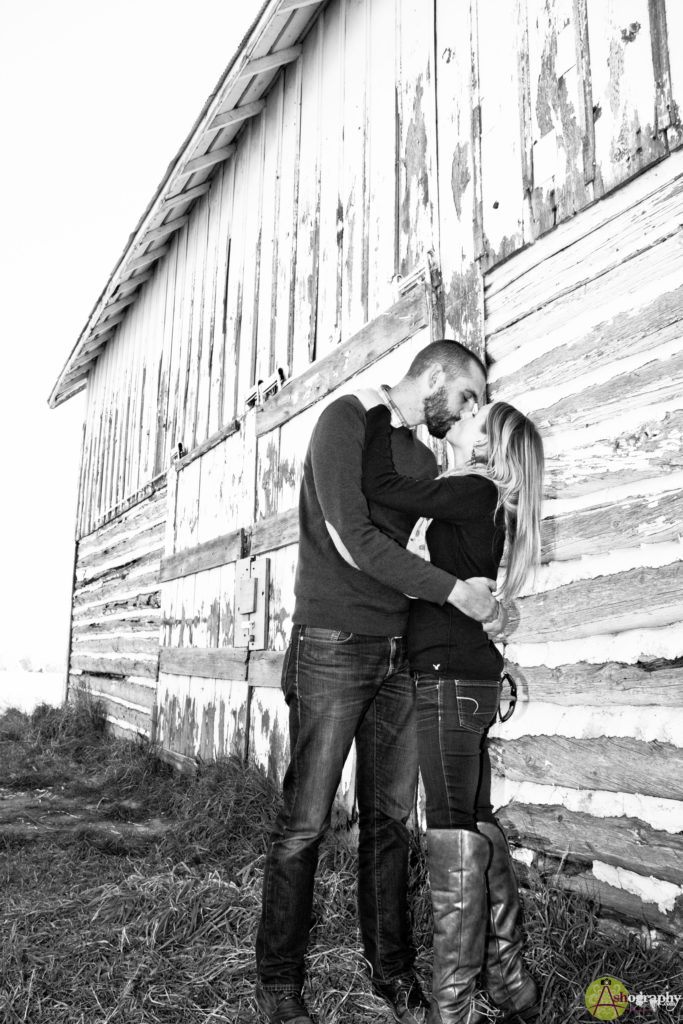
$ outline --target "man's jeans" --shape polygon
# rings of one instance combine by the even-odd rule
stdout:
[[[262,915],[255,947],[259,977],[263,988],[283,993],[300,993],[304,978],[304,958],[311,921],[314,879],[320,842],[329,825],[332,805],[352,741],[356,741],[359,822],[358,908],[365,954],[377,979],[389,979],[407,971],[415,960],[408,925],[407,890],[409,839],[405,823],[413,805],[417,772],[417,735],[415,713],[415,685],[408,671],[404,639],[361,635],[307,626],[294,626],[283,669],[282,686],[289,709],[290,761],[283,784],[284,806],[274,825],[265,867]]]

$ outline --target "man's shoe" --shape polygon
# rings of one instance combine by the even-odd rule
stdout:
[[[312,1020],[300,995],[293,994],[282,994],[265,990],[257,983],[255,991],[256,1003],[269,1022],[269,1024],[313,1024]]]
[[[386,980],[373,979],[373,991],[386,1002],[392,1011],[396,1020],[403,1024],[421,1024],[424,1020],[424,1014],[429,1005],[417,978],[414,974],[404,974],[392,979]]]

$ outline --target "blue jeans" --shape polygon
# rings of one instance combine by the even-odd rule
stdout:
[[[311,921],[314,879],[320,843],[330,824],[331,809],[350,747],[355,738],[359,837],[358,911],[365,954],[377,979],[389,979],[407,971],[414,961],[408,919],[407,894],[409,839],[406,823],[414,802],[417,772],[417,741],[415,715],[415,685],[408,670],[403,638],[368,636],[308,626],[294,626],[283,669],[282,686],[289,710],[290,762],[283,783],[283,807],[274,826],[265,865],[262,914],[256,942],[258,977],[264,989],[281,993],[300,993],[304,979],[304,958]]]
[[[477,831],[476,821],[495,822],[491,802],[491,772],[488,748],[488,730],[495,718],[500,698],[501,684],[499,680],[474,680],[445,677],[417,672],[418,740],[420,771],[425,789],[427,827],[439,829],[462,828]]]

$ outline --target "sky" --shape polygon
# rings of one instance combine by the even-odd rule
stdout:
[[[0,666],[28,656],[35,665],[65,666],[68,644],[78,467],[85,400],[83,392],[54,411],[48,408],[47,398],[130,235],[205,102],[262,5],[262,0],[115,0],[0,0],[0,117],[4,136],[0,166],[0,194],[3,203],[0,254],[0,325],[4,358],[0,382],[0,443],[2,447],[3,484],[0,500]]]

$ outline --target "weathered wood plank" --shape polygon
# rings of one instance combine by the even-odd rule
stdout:
[[[512,2],[500,6],[495,18],[486,18],[482,9],[478,37],[478,56],[480,123],[480,160],[483,243],[483,255],[489,268],[524,245],[526,212],[523,173],[522,135],[520,129],[520,106],[524,103],[522,71],[527,59],[526,11]]]
[[[323,23],[319,20],[306,39],[301,60],[301,74],[302,78],[297,195],[296,260],[294,271],[294,286],[295,290],[293,344],[290,365],[290,374],[300,374],[315,357],[319,252],[320,180],[320,136],[321,114],[320,75]]]
[[[504,385],[509,394],[521,393],[525,390],[559,387],[566,391],[568,382],[576,381],[576,390],[581,390],[598,368],[595,361],[595,353],[600,351],[601,376],[618,372],[620,360],[627,356],[633,366],[633,357],[651,351],[655,357],[659,347],[667,352],[680,336],[683,319],[683,288],[673,288],[655,296],[644,296],[642,301],[637,293],[631,293],[631,308],[615,311],[608,319],[598,323],[586,325],[586,331],[578,330],[571,341],[562,346],[560,359],[555,347],[539,352],[530,352],[528,364],[504,374]],[[534,314],[528,324],[530,337],[534,336],[543,318]],[[493,378],[500,378],[499,368],[494,368]],[[496,391],[503,381],[495,380],[493,387]]]
[[[245,142],[248,146],[249,166],[245,192],[236,194],[236,202],[245,202],[247,209],[245,231],[246,252],[242,272],[242,296],[237,394],[237,417],[243,407],[247,393],[255,382],[255,373],[257,344],[259,289],[260,285],[262,230],[261,211],[263,192],[265,129],[265,114],[261,113],[249,122]]]
[[[158,674],[158,656],[148,660],[116,654],[110,657],[106,657],[100,653],[91,655],[83,654],[73,654],[70,663],[70,670],[80,670],[86,673],[99,673],[108,675],[129,676],[138,676],[152,679],[156,679]]]
[[[215,269],[212,289],[210,330],[211,334],[211,366],[209,390],[208,430],[209,440],[224,426],[223,414],[226,385],[227,325],[226,319],[227,307],[227,281],[229,272],[231,243],[230,236],[235,173],[235,161],[221,167],[218,201],[219,205],[219,217],[216,236]]]
[[[81,582],[118,565],[128,564],[136,557],[140,557],[159,551],[163,545],[164,526],[163,522],[146,519],[131,523],[128,529],[118,534],[105,537],[99,534],[100,544],[96,547],[92,547],[88,550],[79,545],[78,556],[78,581]]]
[[[586,188],[584,160],[585,138],[582,130],[584,105],[583,83],[577,61],[579,50],[577,35],[581,30],[575,19],[576,9],[564,0],[529,0],[530,81],[532,86],[530,109],[532,122],[533,158],[533,187],[531,195],[534,234],[538,236],[553,228],[559,222],[572,216],[593,199],[592,188]]]
[[[225,383],[223,393],[222,421],[226,423],[237,416],[242,409],[243,395],[239,396],[238,403],[240,352],[242,337],[242,316],[244,300],[244,267],[247,256],[246,239],[247,211],[247,194],[249,178],[249,160],[250,154],[247,138],[253,122],[249,122],[241,144],[238,148],[234,162],[234,184],[230,222],[230,260],[228,272],[225,315],[226,329],[226,349],[224,363]]]
[[[288,712],[281,693],[268,689],[251,690],[250,715],[250,727],[248,739],[249,756],[263,767],[271,781],[280,786],[289,761],[288,726]]]
[[[531,700],[567,706],[583,706],[587,708],[621,705],[646,707],[661,706],[683,708],[683,661],[656,660],[633,665],[610,662],[603,664],[568,664],[552,668],[546,666],[524,667],[512,663],[508,666],[512,675],[528,693]]]
[[[683,924],[683,911],[679,905],[668,913],[658,909],[656,903],[647,901],[625,889],[619,889],[595,878],[590,872],[573,876],[560,874],[556,883],[553,875],[553,882],[558,888],[571,892],[578,893],[586,899],[592,900],[602,910],[607,910],[631,921],[643,922],[652,928],[673,936],[680,935]]]
[[[191,331],[188,355],[188,368],[185,407],[185,425],[183,434],[185,447],[190,450],[206,438],[197,436],[199,378],[204,348],[204,302],[206,282],[206,266],[209,225],[210,193],[200,199],[192,219],[196,226],[192,256],[193,269],[191,291]]]
[[[476,21],[471,2],[454,4],[448,0],[437,0],[436,9],[437,36],[439,40],[436,86],[437,93],[439,162],[438,166],[440,235],[441,243],[440,253],[447,334],[479,353],[483,353],[483,326],[484,322],[483,279],[475,258],[476,175],[480,172],[475,163],[475,149],[473,140],[475,93],[476,84],[473,52]]]
[[[296,544],[288,547],[271,550],[268,556],[270,560],[270,588],[268,610],[268,645],[272,652],[280,652],[285,650],[289,642],[292,626],[292,619],[295,601],[294,587],[298,550]],[[259,677],[265,681],[260,685],[278,685],[279,675],[277,665],[273,668],[275,673],[270,684],[266,681],[271,678],[269,673],[263,674],[264,665],[257,666],[253,659],[257,652],[253,652],[250,659],[249,678],[252,679],[252,670],[259,670]]]
[[[418,268],[430,251],[439,252],[439,227],[435,212],[438,192],[436,144],[437,132],[434,82],[435,72],[435,13],[433,4],[426,5],[420,0],[398,0],[398,16],[400,20],[399,45],[399,67],[397,78],[399,181],[398,270],[404,278]]]
[[[182,647],[184,648],[162,648],[160,654],[160,671],[168,674],[179,675],[189,675],[205,678],[236,680],[246,679],[246,650],[226,647],[216,648]]]
[[[172,316],[171,363],[169,378],[169,412],[167,417],[168,429],[168,444],[171,451],[180,443],[187,443],[183,438],[184,414],[183,410],[185,370],[188,334],[187,327],[188,320],[186,311],[189,304],[189,298],[186,280],[189,268],[189,226],[181,230],[177,237],[178,250],[174,286],[174,303]]]
[[[189,176],[213,166],[218,163],[221,163],[233,156],[235,150],[235,146],[229,145],[212,151],[186,161],[178,175],[182,177]]]
[[[257,522],[265,518],[269,518],[277,513],[278,509],[277,501],[278,490],[275,484],[279,465],[281,428],[272,431],[257,440],[257,484],[255,521]]]
[[[162,267],[165,280],[163,303],[161,312],[162,320],[159,326],[160,342],[160,350],[158,362],[158,388],[156,408],[156,441],[154,455],[154,474],[158,475],[167,468],[170,455],[170,442],[168,437],[169,419],[169,405],[170,373],[172,354],[174,293],[178,254],[178,241],[174,238],[174,243]]]
[[[668,143],[671,150],[678,149],[683,143],[683,126],[681,122],[681,111],[683,111],[683,67],[678,56],[682,52],[683,42],[683,6],[678,3],[667,2],[665,18],[666,24],[666,41],[668,45],[668,51],[670,76],[670,84],[672,99],[670,114],[672,124],[668,130]],[[657,77],[657,70],[655,66],[655,76]]]
[[[616,269],[620,269],[628,260],[645,253],[678,231],[677,220],[683,211],[683,179],[679,176],[615,215],[558,251],[549,253],[543,263],[543,273],[539,273],[537,264],[532,264],[504,289],[487,285],[486,299],[487,333],[491,337],[529,314]]]
[[[240,529],[195,546],[182,549],[162,559],[159,578],[160,582],[166,582],[170,580],[191,575],[201,571],[222,566],[244,556],[246,543],[244,530]]]
[[[232,562],[220,568],[217,596],[219,607],[219,624],[218,647],[230,647],[234,645],[235,623],[236,566],[236,562]]]
[[[398,300],[391,308],[364,327],[355,335],[292,381],[257,411],[257,435],[261,436],[309,407],[403,341],[411,337],[428,324],[428,315],[423,288],[416,287]]]
[[[135,537],[139,530],[147,529],[148,525],[152,528],[162,526],[165,516],[166,494],[165,478],[160,476],[154,484],[144,488],[136,495],[131,496],[128,503],[114,520],[109,521],[79,539],[79,556],[93,555],[103,548],[114,545],[125,536],[127,540]]]
[[[72,653],[74,657],[78,656],[106,654],[111,655],[121,654],[142,656],[155,655],[159,646],[158,631],[158,627],[147,632],[132,630],[126,635],[109,635],[104,638],[93,637],[91,633],[74,633],[72,637]]]
[[[280,451],[276,474],[273,479],[273,486],[276,492],[275,504],[280,513],[298,506],[305,458],[311,436],[321,412],[321,407],[315,404],[303,413],[284,424],[281,429]]]
[[[129,609],[113,609],[103,605],[99,613],[94,614],[86,610],[81,609],[73,618],[73,635],[106,634],[121,634],[125,632],[158,633],[160,621],[160,609],[158,605],[145,605],[139,608],[133,607]]]
[[[344,6],[343,123],[343,151],[341,193],[343,208],[342,265],[342,333],[345,337],[355,332],[368,320],[368,235],[367,150],[368,128],[366,108],[371,64],[368,28],[370,5],[361,0],[345,0]],[[316,356],[323,355],[325,351],[317,347]]]
[[[646,543],[673,541],[680,537],[683,520],[683,492],[677,491],[622,499],[616,504],[603,504],[550,518],[542,522],[542,561],[563,560],[605,553]]]
[[[563,295],[490,338],[487,345],[493,362],[492,379],[515,372],[523,365],[551,351],[557,352],[561,348],[583,338],[601,325],[608,331],[610,321],[624,314],[637,315],[639,310],[646,310],[669,293],[675,293],[670,302],[675,303],[675,294],[680,285],[683,254],[679,235],[674,233],[671,237],[635,256],[622,265]]]
[[[255,524],[252,531],[250,553],[253,555],[260,554],[296,543],[299,537],[299,527],[298,508],[293,508],[281,513],[274,515]]]
[[[185,469],[193,462],[200,458],[217,446],[221,445],[225,440],[240,430],[240,421],[234,420],[223,427],[181,458],[176,461],[176,469],[180,471]]]
[[[277,233],[279,218],[279,171],[281,166],[283,78],[281,73],[269,94],[264,114],[264,142],[263,197],[261,208],[261,236],[259,294],[256,315],[257,342],[255,356],[255,380],[265,380],[273,370],[275,324],[278,314],[276,305],[277,291],[278,238]]]
[[[137,602],[144,603],[155,602],[159,589],[159,573],[158,563],[150,570],[130,570],[117,576],[112,582],[97,583],[97,585],[81,588],[75,593],[73,601],[74,615],[81,608],[91,610],[87,613],[95,614],[96,607],[105,605],[113,609],[120,608],[124,610],[129,607],[135,607]]]
[[[683,798],[683,750],[666,743],[647,743],[639,740],[617,737],[602,737],[598,743],[594,740],[553,736],[528,736],[518,739],[490,739],[491,766],[506,779],[535,782],[547,785],[569,786],[576,789],[597,789],[612,792],[635,793],[674,800]]]
[[[609,366],[609,371],[614,374],[610,379],[584,387],[581,393],[563,396],[551,405],[534,409],[534,421],[542,427],[549,428],[546,433],[558,432],[567,426],[594,426],[626,408],[648,402],[654,403],[678,402],[681,396],[683,381],[683,352],[671,352],[680,346],[680,339],[676,339],[667,349],[660,348],[652,352],[652,360],[633,368],[626,368],[615,362]]]
[[[84,594],[99,592],[106,584],[115,583],[119,585],[138,577],[151,575],[158,570],[160,555],[160,549],[156,545],[146,552],[139,554],[134,551],[129,554],[127,561],[122,561],[120,557],[113,559],[108,563],[91,567],[78,561],[77,565],[75,593],[78,597]]]
[[[248,668],[248,681],[250,685],[259,687],[280,688],[281,677],[285,654],[281,651],[260,651],[251,653]]]
[[[214,178],[208,197],[206,252],[204,257],[203,272],[201,323],[199,335],[201,340],[198,356],[198,374],[195,425],[194,447],[206,441],[209,435],[210,394],[212,383],[212,365],[214,356],[215,336],[215,298],[219,259],[219,232],[221,211],[222,169]]]
[[[655,568],[640,568],[573,583],[542,593],[519,599],[512,610],[507,631],[512,642],[517,643],[562,640],[620,632],[624,630],[665,625],[680,621],[683,610],[681,598],[683,591],[683,561]]]
[[[605,193],[667,154],[666,133],[658,134],[656,121],[657,93],[653,71],[648,0],[630,0],[627,17],[619,0],[608,0],[603,3],[588,3],[588,27],[590,42],[593,101],[596,113],[595,119],[596,184]]]
[[[340,120],[334,117],[322,117],[320,128],[320,189],[319,250],[316,337],[316,354],[319,359],[337,346],[342,336],[342,264],[344,235],[346,231],[344,202],[342,196],[343,177],[342,166],[346,135],[340,130]],[[328,5],[321,17],[323,32],[320,76],[321,102],[323,111],[344,111],[344,59],[346,7],[342,2]],[[393,122],[393,92],[392,88],[392,126]]]
[[[282,144],[282,164],[280,168],[280,196],[278,234],[277,297],[273,366],[282,368],[286,374],[291,372],[294,324],[296,240],[299,158],[299,142],[302,76],[301,61],[284,69]]]
[[[680,885],[683,880],[683,836],[657,831],[637,819],[619,818],[599,818],[585,813],[573,812],[558,806],[534,806],[515,803],[496,812],[512,841],[530,849],[540,850],[557,857],[568,856],[571,861],[591,862],[595,860],[626,868],[640,874],[670,881]]]
[[[69,688],[71,692],[75,689],[89,690],[91,692],[106,693],[112,697],[128,701],[147,709],[151,713],[155,702],[156,688],[153,683],[147,684],[138,681],[112,676],[82,674],[78,675],[72,674],[69,677]]]
[[[669,412],[662,416],[652,416],[650,409],[640,410],[630,410],[631,422],[626,429],[621,425],[615,430],[610,420],[603,424],[600,438],[585,441],[583,449],[578,453],[575,444],[568,444],[563,452],[561,442],[569,438],[562,434],[557,437],[558,446],[547,466],[545,481],[546,496],[572,498],[597,490],[630,484],[637,495],[640,482],[664,476],[683,467],[683,412]]]

